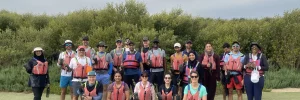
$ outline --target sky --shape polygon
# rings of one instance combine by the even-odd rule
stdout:
[[[300,8],[300,0],[136,0],[136,1],[145,3],[149,14],[154,14],[159,13],[163,11],[167,11],[168,12],[175,8],[180,8],[186,13],[195,16],[226,19],[237,18],[260,18],[278,16],[276,15],[282,16],[285,11],[290,11],[297,8]],[[6,10],[16,12],[22,14],[26,13],[41,14],[55,15],[61,13],[66,14],[70,12],[82,9],[101,9],[105,8],[106,4],[111,2],[116,3],[121,3],[126,1],[124,0],[0,0],[0,10]]]

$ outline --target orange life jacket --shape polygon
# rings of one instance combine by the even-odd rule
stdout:
[[[96,70],[108,70],[108,62],[106,60],[106,53],[104,54],[105,55],[100,58],[99,54],[97,53],[96,59],[97,57],[97,63],[94,68]]]
[[[256,66],[260,66],[262,54],[261,52],[259,58],[258,57],[256,61],[255,62],[252,58],[252,54],[250,53],[249,53],[249,61],[250,63],[254,63]],[[248,68],[246,68],[246,74],[251,75],[251,72],[254,71]],[[260,76],[264,75],[264,71],[260,70],[257,71],[259,72]]]
[[[188,67],[188,62],[186,62],[185,75],[184,73],[183,82],[186,83],[190,83],[190,72],[192,71],[196,71],[197,69],[198,64],[199,66],[199,62],[197,62],[196,66],[193,68],[190,67],[192,66]]]
[[[140,91],[138,95],[139,99],[140,100],[152,100],[151,97],[152,99],[151,94],[151,89],[152,85],[149,83],[147,83],[151,85],[146,88],[146,85],[145,88],[142,86],[142,83],[140,83]]]
[[[98,81],[96,81],[94,88],[92,91],[88,91],[87,86],[87,82],[85,82],[85,83],[84,86],[85,84],[84,88],[84,92],[85,96],[89,96],[93,97],[97,96],[97,89]]]
[[[243,65],[241,61],[239,60],[241,60],[241,56],[240,56],[237,58],[235,60],[231,54],[229,57],[229,59],[226,65],[227,70],[232,71],[236,71],[241,72],[242,70],[242,65]]]
[[[37,64],[38,65],[33,66],[32,73],[32,74],[37,75],[46,75],[48,70],[48,63],[46,60],[44,63],[40,61],[36,60]]]
[[[87,50],[85,53],[86,57],[92,58],[91,57],[91,47],[90,49],[86,48]]]
[[[173,91],[173,87],[172,85],[171,91],[169,93],[165,93],[163,89],[162,92],[162,100],[174,100],[172,98],[174,97],[172,95]]]
[[[71,59],[75,57],[75,52],[74,54],[73,50],[70,56],[67,51],[66,51],[64,55],[64,63],[62,64],[66,64],[69,65],[71,60]],[[66,65],[63,65],[64,68]]]
[[[149,51],[145,52],[145,54],[142,50],[144,49],[142,47],[141,51],[142,61],[142,63],[147,63],[148,61],[147,62],[148,54]]]
[[[207,65],[209,63],[213,64],[211,66],[212,70],[216,70],[216,64],[214,60],[214,56],[213,58],[214,55],[211,55],[209,58],[208,55],[205,54],[203,60],[202,61],[202,65]],[[206,70],[208,67],[205,67]]]
[[[73,77],[75,78],[79,78],[83,79],[87,78],[87,74],[86,69],[87,71],[88,64],[87,57],[86,60],[86,65],[81,65],[78,61],[76,56],[75,58],[77,63],[77,67],[73,70]]]
[[[123,81],[120,87],[118,89],[116,86],[114,81],[113,83],[113,92],[111,94],[111,100],[125,100],[126,95],[125,94],[125,85],[123,84],[125,84]]]
[[[188,85],[188,92],[187,96],[188,100],[201,100],[201,98],[199,98],[200,94],[199,96],[199,92],[201,88],[201,84],[200,84],[197,91],[194,95],[192,95],[190,89],[190,85]]]
[[[183,64],[184,62],[184,58],[183,60],[184,55],[183,52],[181,52],[182,54],[183,55],[178,58],[177,59],[175,55],[177,54],[174,54],[172,55],[174,59],[173,58],[172,67],[174,71],[179,71],[179,66]]]
[[[163,59],[160,53],[157,54],[159,55],[155,56],[152,48],[151,62],[152,67],[155,68],[163,68]]]
[[[113,62],[114,66],[119,67],[121,66],[122,61],[123,57],[124,49],[122,49],[122,53],[118,56],[116,53],[116,49],[114,49],[114,54],[113,58],[114,64]]]
[[[136,53],[132,54],[131,54],[128,52],[124,61],[124,67],[127,68],[138,68],[139,64],[137,60],[136,59],[135,54],[136,56]]]

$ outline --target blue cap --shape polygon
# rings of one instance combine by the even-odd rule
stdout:
[[[88,71],[88,76],[96,76],[96,72],[94,71],[90,71],[89,73]]]

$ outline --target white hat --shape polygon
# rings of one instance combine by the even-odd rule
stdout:
[[[70,40],[65,40],[65,43],[72,43],[72,41]]]
[[[176,43],[175,42],[174,47],[181,47],[181,44],[180,43]]]
[[[45,51],[40,47],[35,47],[33,51],[31,52],[40,51]]]

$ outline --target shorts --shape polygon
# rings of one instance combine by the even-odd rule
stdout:
[[[102,85],[106,85],[110,84],[110,75],[108,74],[96,74],[96,80],[100,82]]]
[[[72,77],[70,76],[61,76],[60,79],[60,87],[63,88],[67,88],[68,86],[72,86]]]
[[[239,82],[238,84],[235,83],[234,78],[235,77],[231,77],[230,79],[230,83],[228,84],[227,85],[228,90],[229,89],[233,89],[234,88],[238,90],[240,90],[244,87],[243,86],[241,83],[243,79],[242,80],[242,75],[237,75],[239,76],[236,76]]]
[[[73,91],[73,95],[77,96],[81,95],[77,93],[79,92],[76,92],[80,90],[79,89],[83,86],[81,85],[85,83],[83,82],[74,82],[73,80],[72,85]]]

